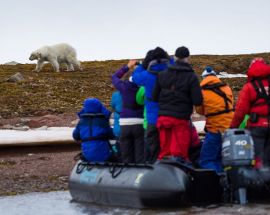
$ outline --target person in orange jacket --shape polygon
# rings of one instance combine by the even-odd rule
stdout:
[[[202,147],[199,160],[199,163],[202,168],[208,169],[212,169],[219,173],[223,171],[221,163],[222,134],[224,131],[230,127],[230,124],[234,114],[233,105],[233,96],[231,88],[220,80],[216,75],[216,72],[210,67],[206,67],[202,74],[203,79],[200,85],[202,89],[203,99],[203,106],[196,107],[196,111],[200,114],[206,116],[206,122],[205,126],[206,134]]]

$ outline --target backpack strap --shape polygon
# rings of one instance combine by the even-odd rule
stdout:
[[[268,95],[267,93],[261,79],[253,79],[251,82],[251,83],[254,88],[256,92],[256,98],[252,105],[253,106],[265,105],[266,103],[269,107],[270,110],[270,79],[270,75],[268,78],[268,86],[269,84],[268,91]],[[266,101],[260,102],[258,103],[259,98],[260,99],[264,99]]]
[[[220,88],[220,87],[227,86],[227,84],[221,82],[219,83],[208,85],[206,85],[201,88],[204,90],[210,90],[218,95],[224,99],[225,106],[225,110],[220,111],[212,113],[206,114],[205,116],[207,117],[219,115],[226,113],[233,112],[234,110],[234,108],[230,109],[229,107],[229,103],[233,104],[232,103],[232,100],[229,98],[227,96]]]

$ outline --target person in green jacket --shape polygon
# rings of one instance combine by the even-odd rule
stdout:
[[[136,102],[140,105],[144,105],[145,97],[145,89],[144,87],[140,87],[136,94]],[[147,123],[148,124],[146,116],[146,109],[144,106],[144,120],[143,127],[146,131],[147,127]]]

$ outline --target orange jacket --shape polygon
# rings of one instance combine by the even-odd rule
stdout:
[[[208,90],[202,89],[203,99],[203,105],[201,106],[196,107],[196,111],[200,114],[202,115],[206,115],[206,121],[206,128],[208,131],[216,133],[217,131],[223,132],[230,127],[230,124],[232,119],[234,115],[234,112],[232,111],[226,113],[222,113],[218,115],[212,116],[207,116],[209,114],[211,114],[216,113],[221,111],[225,111],[226,108],[224,98],[219,95],[211,90]],[[226,85],[227,86],[221,86],[219,89],[226,94],[227,98],[232,102],[228,102],[228,106],[230,110],[233,109],[233,96],[232,91],[230,87]],[[220,79],[218,77],[214,76],[210,75],[212,76],[208,76],[204,79],[202,81],[200,85],[202,88],[207,85],[217,84],[218,83],[222,83]]]

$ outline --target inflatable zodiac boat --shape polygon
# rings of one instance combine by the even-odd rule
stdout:
[[[270,173],[268,169],[260,170],[254,169],[252,163],[254,159],[253,146],[253,142],[248,131],[232,129],[225,133],[222,152],[225,169],[225,173],[220,175],[211,170],[197,169],[181,161],[171,161],[169,160],[159,161],[152,165],[148,164],[101,163],[91,163],[79,160],[70,174],[69,189],[73,200],[80,202],[87,202],[107,205],[133,207],[139,208],[158,207],[178,207],[182,205],[195,205],[219,203],[223,201],[236,201],[242,204],[247,203],[247,195],[249,199],[270,196],[268,186],[270,178]]]
[[[80,160],[73,170],[71,174],[69,186],[72,198],[81,202],[90,202],[108,205],[114,205],[140,208],[147,207],[157,207],[185,205],[191,201],[206,202],[216,202],[220,198],[222,189],[219,184],[219,178],[213,171],[205,170],[195,170],[176,162],[162,162],[152,165],[120,164],[108,163],[87,163]],[[208,198],[204,196],[207,193]]]

